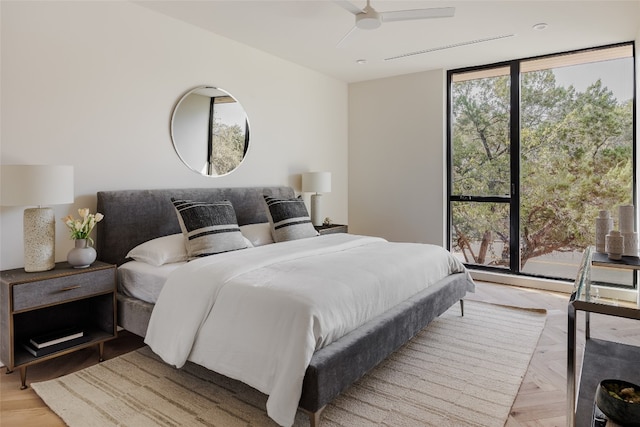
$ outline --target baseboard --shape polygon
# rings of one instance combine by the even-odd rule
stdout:
[[[483,281],[508,285],[564,293],[570,295],[573,291],[574,284],[564,281],[506,274],[481,270],[476,270],[469,268],[473,280]],[[638,293],[636,290],[613,287],[597,286],[600,297],[605,298],[616,299],[621,301],[634,302],[638,302]]]
[[[471,275],[474,280],[490,282],[521,287],[531,288],[550,291],[570,294],[573,289],[573,283],[558,280],[546,279],[493,272],[482,270],[478,270],[470,269]]]

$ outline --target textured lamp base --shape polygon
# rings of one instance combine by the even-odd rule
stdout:
[[[24,268],[26,272],[35,272],[51,270],[55,267],[55,223],[54,212],[52,208],[31,208],[25,210],[23,219],[24,235]]]
[[[322,194],[313,194],[311,197],[311,220],[314,226],[321,226],[323,223],[321,204],[321,200]]]

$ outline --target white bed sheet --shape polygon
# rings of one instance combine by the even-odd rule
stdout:
[[[161,266],[156,266],[143,262],[134,260],[125,263],[118,267],[118,276],[120,292],[126,295],[151,303],[155,304],[166,281],[170,274],[179,267],[187,263],[181,262],[165,264]]]
[[[227,253],[195,260],[174,271],[167,280],[152,314],[145,342],[169,364],[180,367],[188,360],[230,377],[244,382],[269,395],[266,408],[269,416],[281,425],[291,425],[297,408],[305,372],[315,350],[333,341],[450,274],[465,271],[472,290],[473,283],[463,264],[443,248],[432,245],[387,242],[383,239],[345,234],[333,234]]]

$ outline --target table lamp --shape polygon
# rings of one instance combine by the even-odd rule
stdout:
[[[319,226],[323,224],[323,218],[321,204],[321,193],[326,193],[331,192],[331,172],[310,172],[302,174],[302,191],[316,193],[311,196],[311,220],[314,226]]]
[[[51,270],[55,267],[55,218],[53,209],[42,205],[69,204],[74,202],[74,189],[73,166],[49,165],[0,165],[0,204],[4,206],[39,206],[25,209],[23,218],[24,250],[24,268],[26,272],[35,272]]]

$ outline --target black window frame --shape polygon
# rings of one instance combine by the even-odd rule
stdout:
[[[452,202],[483,202],[508,203],[510,210],[510,222],[509,226],[510,238],[510,264],[508,269],[493,266],[477,264],[464,264],[469,268],[500,273],[510,275],[517,275],[537,278],[571,282],[573,280],[543,275],[537,275],[521,272],[520,265],[520,119],[520,87],[521,83],[520,64],[524,62],[583,52],[595,51],[624,46],[631,46],[633,53],[633,84],[632,113],[634,128],[632,135],[633,142],[632,153],[632,174],[633,178],[632,189],[632,198],[636,216],[638,211],[637,142],[638,127],[637,118],[637,89],[636,50],[634,41],[627,41],[618,43],[523,58],[483,65],[447,70],[447,121],[446,131],[447,145],[446,150],[447,172],[447,213],[446,218],[447,230],[446,241],[447,249],[451,251],[452,239]],[[453,185],[452,119],[453,110],[452,103],[452,80],[454,75],[463,73],[479,71],[505,67],[509,67],[511,80],[510,89],[510,167],[511,191],[510,196],[490,196],[452,195]],[[638,287],[637,274],[633,274],[633,290]],[[629,288],[623,285],[607,284],[607,286]],[[637,231],[640,232],[640,224],[636,224]]]

